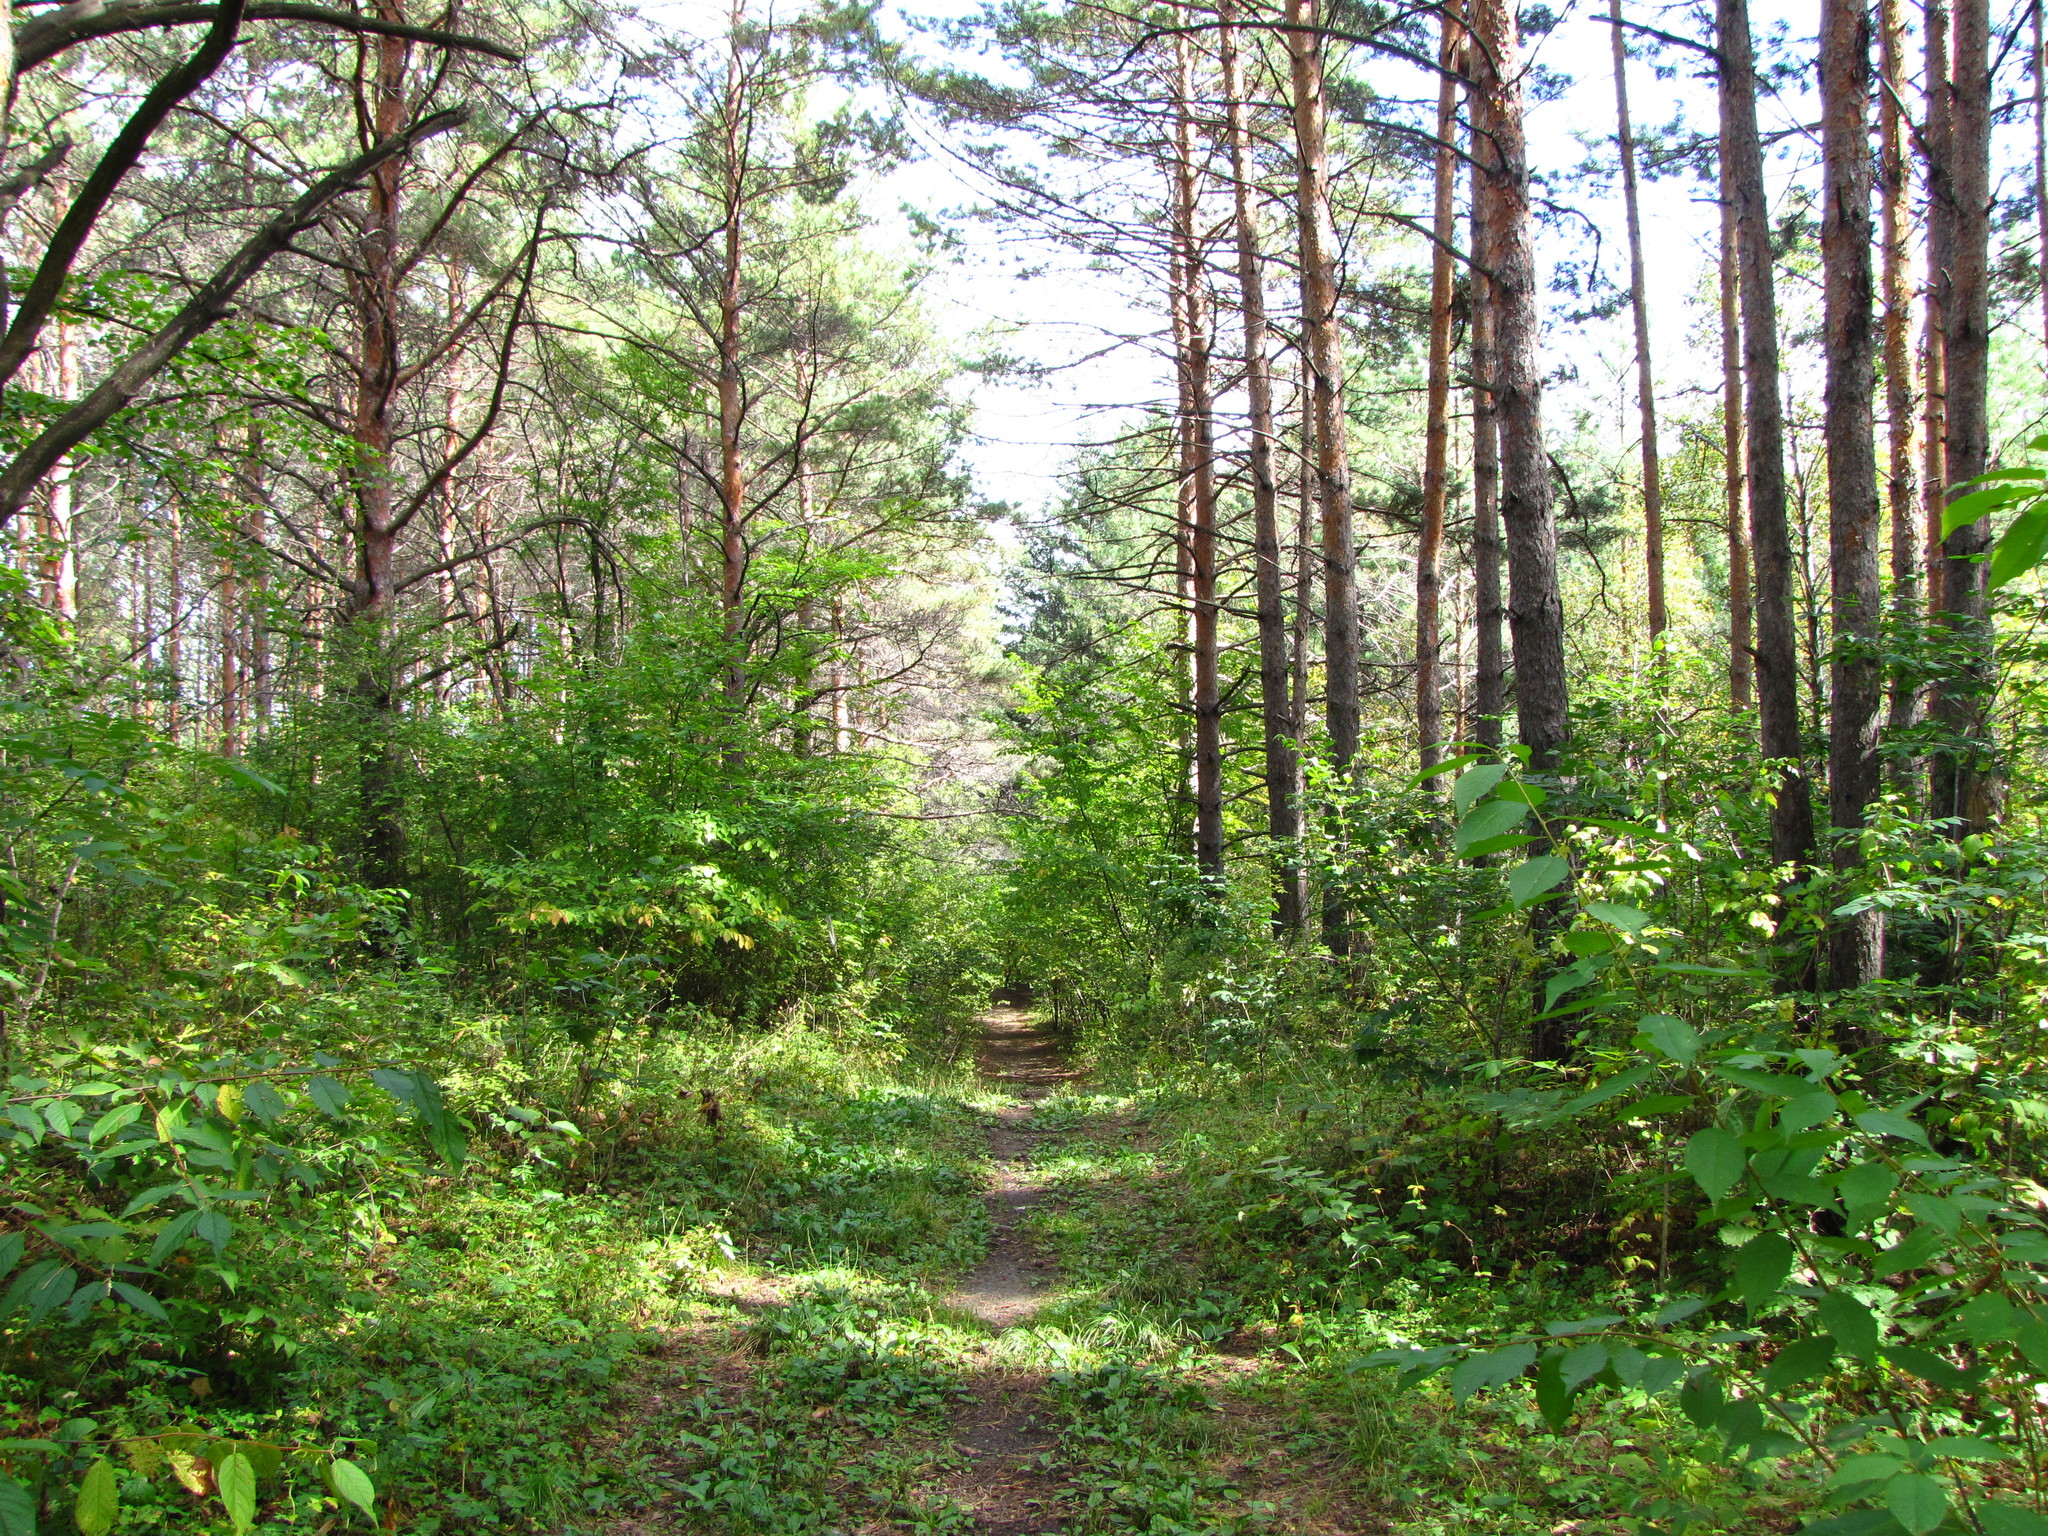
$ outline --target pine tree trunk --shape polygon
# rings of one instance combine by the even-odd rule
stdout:
[[[1443,760],[1441,597],[1441,570],[1449,474],[1449,411],[1453,285],[1452,252],[1456,234],[1455,209],[1456,163],[1452,142],[1456,127],[1456,66],[1461,29],[1450,10],[1444,12],[1441,23],[1432,229],[1434,233],[1427,370],[1422,517],[1416,568],[1416,712],[1420,762],[1425,772]],[[1424,782],[1426,792],[1440,792],[1444,781],[1434,776]]]
[[[1195,850],[1198,873],[1212,895],[1220,894],[1224,875],[1224,849],[1219,628],[1217,588],[1217,496],[1215,483],[1210,314],[1206,263],[1199,230],[1200,205],[1193,106],[1194,87],[1191,42],[1185,32],[1175,38],[1174,234],[1186,287],[1187,346],[1182,358],[1190,476],[1188,502],[1191,524],[1186,533],[1191,566],[1192,639],[1192,704],[1195,732]]]
[[[1947,0],[1923,0],[1924,95],[1927,115],[1921,134],[1926,195],[1925,261],[1922,352],[1922,550],[1927,611],[1930,620],[1940,613],[1943,595],[1941,516],[1946,504],[1946,307],[1949,302],[1955,205],[1949,170],[1952,109],[1948,58],[1949,16]]]
[[[1875,452],[1871,172],[1867,107],[1871,84],[1869,12],[1861,0],[1823,0],[1819,41],[1824,171],[1821,239],[1827,384],[1825,414],[1833,643],[1830,661],[1829,782],[1834,867],[1846,875],[1864,863],[1857,836],[1879,788],[1878,724],[1882,679],[1881,663],[1882,593],[1879,551],[1881,519]],[[1837,990],[1859,986],[1882,974],[1883,926],[1875,910],[1831,921],[1828,983]]]
[[[1989,467],[1989,365],[1991,41],[1988,0],[1955,0],[1947,180],[1951,219],[1950,280],[1943,311],[1946,400],[1945,482],[1951,498]],[[1954,653],[1936,690],[1935,711],[1949,739],[1932,761],[1931,809],[1936,816],[1957,818],[1957,834],[1982,831],[1990,822],[1994,789],[1988,709],[1993,673],[1991,623],[1984,557],[1991,544],[1988,516],[1955,529],[1943,542],[1940,624],[1949,632]]]
[[[1798,654],[1793,599],[1793,558],[1787,514],[1783,422],[1773,256],[1756,114],[1754,66],[1746,0],[1716,0],[1720,56],[1721,144],[1734,200],[1742,323],[1750,533],[1755,562],[1756,681],[1762,755],[1781,764],[1771,814],[1771,856],[1776,865],[1803,863],[1812,851],[1814,833],[1810,786],[1802,765]]]
[[[1753,703],[1753,590],[1746,512],[1746,434],[1744,428],[1738,267],[1734,201],[1728,187],[1725,156],[1721,174],[1719,287],[1721,339],[1724,475],[1723,488],[1728,557],[1730,705],[1745,710]]]
[[[720,597],[727,654],[725,688],[729,705],[737,711],[746,693],[746,667],[742,656],[746,567],[746,478],[741,439],[745,410],[741,356],[746,152],[742,121],[746,111],[745,78],[739,55],[741,10],[735,7],[722,114],[724,173],[723,250],[719,297],[718,388],[720,471]]]
[[[1906,90],[1903,63],[1904,28],[1899,0],[1880,0],[1878,28],[1882,87],[1877,94],[1879,107],[1883,316],[1883,352],[1886,389],[1887,445],[1886,497],[1890,526],[1890,566],[1893,584],[1892,622],[1901,639],[1920,618],[1918,591],[1921,566],[1916,531],[1916,473],[1913,458],[1914,414],[1907,259],[1908,177],[1900,103]],[[1916,689],[1909,669],[1902,664],[1891,671],[1886,729],[1895,735],[1911,727],[1916,710]]]
[[[1498,413],[1501,466],[1500,507],[1505,537],[1509,592],[1508,613],[1520,737],[1536,773],[1553,772],[1570,731],[1550,465],[1543,435],[1539,354],[1540,316],[1522,113],[1522,78],[1516,17],[1507,0],[1482,0],[1475,10],[1476,59],[1483,133],[1491,138],[1486,251],[1493,274],[1497,350],[1493,384]]]
[[[1324,93],[1318,0],[1286,0],[1294,130],[1298,163],[1298,215],[1303,346],[1308,379],[1308,413],[1314,445],[1323,565],[1326,718],[1334,767],[1342,778],[1351,774],[1359,740],[1359,656],[1354,539],[1346,424],[1336,239],[1331,211],[1327,159],[1327,108]],[[1323,922],[1325,940],[1334,955],[1349,953],[1348,914],[1338,900],[1326,897]]]
[[[1661,482],[1655,395],[1639,206],[1637,158],[1629,110],[1625,69],[1626,57],[1620,0],[1609,0],[1618,143],[1631,273],[1630,294],[1636,352],[1640,427],[1648,623],[1653,650],[1668,627]]]
[[[2043,309],[2044,343],[2048,343],[2048,36],[2044,36],[2044,0],[2033,0],[2030,10],[2031,41],[2030,68],[2033,84],[2034,168],[2034,192],[2036,203],[2037,241],[2036,280]]]
[[[1264,275],[1243,63],[1234,0],[1221,0],[1219,42],[1233,183],[1234,231],[1248,403],[1248,462],[1253,506],[1255,586],[1268,832],[1275,856],[1275,932],[1284,937],[1305,930],[1307,893],[1300,828],[1301,774],[1289,690],[1290,661],[1280,535],[1273,385],[1265,306]]]
[[[1503,551],[1499,515],[1499,431],[1492,383],[1496,365],[1495,330],[1496,305],[1490,276],[1491,254],[1486,245],[1488,175],[1482,171],[1486,142],[1476,130],[1480,115],[1476,94],[1468,84],[1468,111],[1476,128],[1468,140],[1473,163],[1471,174],[1470,248],[1474,269],[1471,277],[1470,362],[1472,381],[1473,530],[1472,557],[1475,599],[1475,674],[1473,688],[1474,738],[1482,744],[1500,746],[1506,710],[1503,602],[1501,584]]]

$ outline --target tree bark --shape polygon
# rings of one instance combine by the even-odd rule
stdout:
[[[1824,169],[1821,236],[1826,370],[1825,416],[1833,645],[1830,659],[1829,786],[1834,868],[1845,876],[1865,862],[1858,838],[1879,786],[1878,724],[1882,686],[1881,649],[1882,592],[1879,552],[1881,521],[1874,439],[1875,382],[1872,201],[1867,106],[1871,86],[1869,13],[1863,0],[1823,0],[1819,40]],[[1832,920],[1829,938],[1829,983],[1837,990],[1860,986],[1882,974],[1883,928],[1878,911]]]
[[[1923,529],[1921,555],[1925,572],[1925,598],[1930,621],[1940,613],[1943,595],[1941,520],[1946,501],[1947,388],[1945,311],[1949,301],[1954,223],[1954,198],[1949,169],[1952,107],[1949,85],[1948,39],[1950,22],[1947,0],[1923,0],[1923,76],[1926,118],[1921,135],[1926,193],[1925,238],[1926,279],[1923,309],[1922,366]]]
[[[1637,360],[1648,621],[1653,652],[1668,626],[1661,482],[1655,395],[1639,206],[1637,156],[1629,110],[1625,70],[1626,52],[1620,0],[1609,0],[1618,143],[1631,274],[1630,296]]]
[[[1724,467],[1723,490],[1727,540],[1729,599],[1729,677],[1731,706],[1742,711],[1753,703],[1753,591],[1746,511],[1747,481],[1737,247],[1734,202],[1722,157],[1720,212],[1721,235],[1719,269]]]
[[[1462,31],[1454,10],[1445,10],[1441,22],[1432,228],[1434,233],[1428,342],[1422,516],[1416,568],[1415,696],[1420,765],[1426,772],[1443,760],[1441,570],[1449,474],[1449,421],[1456,168],[1453,140],[1456,129],[1456,64]],[[1444,782],[1436,775],[1424,779],[1425,793],[1440,793]]]
[[[1486,245],[1488,174],[1483,171],[1485,142],[1476,129],[1480,116],[1476,92],[1468,81],[1468,111],[1476,128],[1469,137],[1473,165],[1470,178],[1471,272],[1470,359],[1472,385],[1474,530],[1472,545],[1475,615],[1474,737],[1482,744],[1499,747],[1506,710],[1506,669],[1503,640],[1504,612],[1501,585],[1503,551],[1499,515],[1499,436],[1493,381],[1496,364],[1495,331],[1496,302],[1490,276],[1491,254]]]
[[[2033,0],[2030,10],[2031,46],[2029,63],[2033,86],[2034,166],[2034,191],[2036,202],[2037,246],[2036,279],[2043,311],[2043,340],[2048,343],[2048,36],[2044,36],[2044,0]]]
[[[1190,562],[1192,617],[1192,702],[1195,736],[1195,855],[1199,875],[1211,897],[1220,894],[1224,877],[1224,849],[1219,629],[1217,590],[1217,498],[1215,482],[1210,320],[1205,256],[1199,230],[1200,204],[1193,111],[1194,84],[1191,39],[1184,32],[1175,38],[1175,140],[1173,161],[1174,235],[1185,285],[1187,344],[1181,360],[1190,478],[1187,503],[1191,521],[1186,533]]]
[[[1483,134],[1490,138],[1487,249],[1496,303],[1495,395],[1498,411],[1501,465],[1500,507],[1505,536],[1509,584],[1508,610],[1519,735],[1536,773],[1553,772],[1570,731],[1550,465],[1543,434],[1538,353],[1540,321],[1523,120],[1523,90],[1516,15],[1507,0],[1483,0],[1475,9],[1476,58]]]
[[[1763,756],[1780,763],[1771,812],[1771,855],[1775,864],[1802,864],[1815,841],[1810,786],[1804,771],[1793,589],[1793,558],[1787,514],[1780,367],[1772,248],[1756,114],[1754,64],[1746,0],[1717,0],[1722,150],[1734,199],[1742,323],[1750,528],[1755,562],[1756,680]]]
[[[1287,0],[1288,44],[1298,168],[1298,216],[1303,343],[1321,525],[1323,575],[1326,718],[1334,767],[1343,779],[1351,775],[1359,739],[1359,656],[1354,544],[1338,293],[1338,254],[1331,210],[1327,158],[1327,107],[1324,91],[1318,0]],[[1348,916],[1340,901],[1326,897],[1323,921],[1326,944],[1339,957],[1349,952]]]
[[[1989,0],[1955,0],[1947,182],[1952,237],[1943,331],[1946,398],[1945,484],[1951,499],[1989,466],[1989,312],[1991,204],[1990,157],[1991,75]],[[1991,626],[1985,557],[1991,542],[1988,515],[1956,529],[1943,540],[1940,624],[1948,631],[1953,649],[1936,689],[1935,710],[1948,738],[1932,760],[1931,810],[1935,816],[1955,818],[1957,835],[1984,830],[1993,814],[1992,750],[1987,713],[1993,670]]]
[[[1253,508],[1255,585],[1268,835],[1275,856],[1275,932],[1283,938],[1305,930],[1307,905],[1300,822],[1301,773],[1289,691],[1290,662],[1280,536],[1273,385],[1265,306],[1264,275],[1244,69],[1234,0],[1221,0],[1219,46],[1232,172],[1235,250],[1244,346],[1249,435],[1248,460]]]
[[[373,888],[388,889],[402,885],[404,851],[396,726],[397,680],[388,631],[399,532],[393,490],[391,408],[398,392],[400,367],[401,267],[398,249],[407,156],[395,156],[382,162],[369,177],[367,212],[357,244],[357,270],[351,277],[357,309],[357,359],[351,436],[354,444],[355,570],[345,609],[355,675],[353,689],[361,734],[357,747],[359,835],[364,879]],[[377,39],[367,114],[374,140],[388,140],[400,130],[408,112],[409,43],[388,34]],[[403,21],[402,5],[386,0],[377,14]]]
[[[1886,390],[1887,446],[1886,498],[1890,524],[1890,565],[1893,584],[1893,624],[1901,640],[1920,620],[1918,589],[1921,566],[1916,528],[1916,474],[1913,458],[1914,414],[1907,259],[1908,175],[1901,108],[1905,87],[1903,61],[1904,27],[1899,0],[1880,0],[1878,28],[1882,86],[1877,95],[1879,105],[1883,319],[1883,361]],[[1899,733],[1913,725],[1917,691],[1909,668],[1895,665],[1889,679],[1888,732]]]
[[[746,566],[746,479],[741,440],[745,409],[741,358],[746,136],[743,120],[748,110],[745,73],[740,56],[742,7],[734,6],[722,111],[723,194],[722,267],[718,302],[719,316],[717,393],[719,410],[721,603],[726,651],[725,688],[729,705],[736,709],[744,700],[747,668],[742,657]]]

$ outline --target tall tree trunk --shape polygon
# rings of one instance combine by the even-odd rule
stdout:
[[[1221,0],[1219,43],[1233,184],[1234,231],[1248,403],[1248,455],[1254,522],[1253,548],[1268,832],[1275,854],[1275,932],[1284,937],[1305,930],[1307,903],[1300,820],[1301,773],[1288,691],[1290,664],[1280,535],[1273,386],[1265,304],[1264,277],[1245,79],[1235,0]]]
[[[1879,44],[1882,85],[1876,96],[1879,104],[1883,321],[1883,361],[1886,389],[1887,445],[1886,497],[1890,526],[1890,566],[1893,584],[1892,621],[1900,639],[1919,621],[1918,583],[1921,566],[1916,529],[1916,476],[1913,458],[1914,413],[1907,258],[1908,174],[1901,109],[1905,87],[1903,60],[1904,26],[1899,0],[1879,0]],[[1896,735],[1912,726],[1916,705],[1916,690],[1910,669],[1902,664],[1891,669],[1886,729]]]
[[[364,879],[372,887],[389,889],[402,884],[403,837],[398,788],[397,679],[388,630],[398,536],[393,486],[394,430],[391,415],[400,373],[401,268],[398,247],[404,180],[409,157],[396,156],[380,165],[370,178],[367,214],[358,243],[356,272],[352,276],[358,327],[352,436],[354,449],[355,569],[344,612],[354,672],[352,691],[360,718],[357,750],[359,835]],[[372,138],[395,134],[407,117],[409,44],[396,36],[377,39],[368,115]],[[403,21],[403,5],[390,0],[376,8],[381,19]]]
[[[64,625],[76,624],[78,616],[76,551],[74,537],[74,461],[67,455],[46,476],[41,577],[44,603]],[[76,399],[79,385],[77,328],[68,320],[59,319],[55,327],[53,395],[60,400]]]
[[[1776,864],[1804,863],[1815,840],[1810,787],[1802,765],[1803,748],[1799,704],[1799,668],[1793,602],[1793,559],[1787,515],[1783,424],[1773,257],[1756,114],[1754,63],[1746,0],[1717,0],[1717,29],[1720,56],[1721,152],[1727,163],[1735,210],[1744,361],[1748,494],[1756,586],[1756,675],[1762,755],[1782,763],[1771,813],[1771,856]]]
[[[1923,500],[1922,552],[1927,610],[1930,620],[1941,612],[1943,593],[1941,520],[1946,501],[1947,380],[1945,315],[1951,283],[1954,230],[1954,196],[1950,174],[1952,101],[1949,85],[1949,13],[1947,0],[1923,0],[1924,95],[1927,115],[1921,134],[1926,195],[1925,261],[1922,352]]]
[[[1543,436],[1538,350],[1540,322],[1523,118],[1523,87],[1516,10],[1511,0],[1478,0],[1473,23],[1477,122],[1488,177],[1484,249],[1493,277],[1496,328],[1493,382],[1500,436],[1500,509],[1505,535],[1509,593],[1508,612],[1515,680],[1518,733],[1535,774],[1556,773],[1570,730],[1550,462]],[[1572,1051],[1570,1029],[1543,1009],[1540,989],[1530,1028],[1529,1053],[1537,1061],[1565,1060]],[[1555,922],[1555,905],[1543,904],[1531,913],[1532,935],[1541,951]]]
[[[1200,208],[1193,101],[1194,85],[1191,41],[1185,32],[1175,37],[1175,140],[1173,165],[1174,235],[1185,285],[1187,345],[1181,359],[1189,467],[1187,544],[1190,560],[1192,619],[1192,699],[1195,733],[1195,849],[1198,872],[1211,893],[1220,893],[1224,875],[1224,851],[1219,626],[1217,591],[1217,501],[1214,468],[1210,314],[1206,261],[1199,228]]]
[[[1298,167],[1298,215],[1303,342],[1321,524],[1325,608],[1324,635],[1326,714],[1332,758],[1340,778],[1351,775],[1359,739],[1359,655],[1354,543],[1338,295],[1338,254],[1331,210],[1327,158],[1327,106],[1325,102],[1318,0],[1287,0],[1288,44]],[[1340,901],[1326,896],[1323,924],[1326,942],[1334,955],[1349,953],[1348,915]]]
[[[1880,661],[1882,604],[1879,550],[1881,515],[1875,456],[1871,182],[1867,106],[1871,86],[1869,13],[1863,0],[1823,0],[1819,41],[1824,169],[1821,239],[1827,384],[1825,416],[1833,641],[1830,669],[1829,785],[1834,867],[1845,874],[1864,863],[1858,837],[1879,787],[1878,729],[1882,674]],[[1874,911],[1833,920],[1829,940],[1829,983],[1838,990],[1858,986],[1882,974],[1882,916]]]
[[[1626,52],[1620,0],[1609,0],[1618,143],[1630,261],[1630,294],[1637,359],[1648,620],[1653,651],[1668,627],[1661,480],[1654,382],[1639,205],[1637,156],[1629,110],[1625,69]]]
[[[1294,738],[1298,744],[1307,740],[1312,717],[1310,685],[1312,638],[1315,631],[1314,616],[1315,571],[1319,553],[1319,526],[1313,431],[1306,402],[1306,377],[1298,380],[1296,410],[1300,436],[1300,451],[1296,466],[1294,510],[1294,600],[1290,615],[1291,674],[1289,681],[1289,699]]]
[[[721,599],[723,634],[728,654],[725,683],[728,705],[736,709],[744,700],[747,672],[741,654],[744,620],[743,605],[746,570],[745,519],[746,478],[740,443],[745,411],[741,357],[746,155],[749,151],[744,121],[748,106],[740,36],[743,8],[734,6],[722,113],[724,194],[719,321],[718,408],[719,412]]]
[[[1474,269],[1470,278],[1470,363],[1472,379],[1473,532],[1472,547],[1475,617],[1474,738],[1485,745],[1500,746],[1506,707],[1506,669],[1503,640],[1504,612],[1501,585],[1503,551],[1499,514],[1499,435],[1494,392],[1496,305],[1490,273],[1492,262],[1485,240],[1489,221],[1485,204],[1491,177],[1481,168],[1486,162],[1485,142],[1475,127],[1481,118],[1477,97],[1468,79],[1468,111],[1475,126],[1468,139],[1472,161],[1470,181],[1470,249]]]
[[[1416,568],[1416,710],[1420,763],[1425,772],[1443,760],[1441,596],[1441,569],[1449,475],[1449,420],[1453,286],[1452,250],[1456,234],[1455,209],[1456,161],[1452,140],[1456,130],[1456,66],[1462,29],[1449,8],[1441,18],[1433,212],[1433,249],[1428,350],[1422,516]],[[1443,781],[1434,775],[1424,782],[1426,792],[1440,792]]]
[[[1989,361],[1991,61],[1988,0],[1955,0],[1951,108],[1946,184],[1951,220],[1950,280],[1943,310],[1946,405],[1945,482],[1952,498],[1989,466]],[[1952,638],[1952,655],[1936,691],[1935,712],[1949,739],[1933,759],[1931,809],[1936,816],[1958,818],[1958,834],[1984,830],[1993,812],[1992,750],[1987,713],[1992,677],[1992,638],[1985,561],[1991,540],[1988,515],[1956,529],[1944,539],[1940,621]]]
[[[2048,36],[2044,36],[2044,0],[2034,0],[2030,7],[2031,45],[2029,66],[2033,84],[2034,169],[2034,193],[2036,202],[2037,246],[2036,280],[2043,309],[2044,344],[2048,344]]]
[[[1735,709],[1747,709],[1753,701],[1753,595],[1746,507],[1747,483],[1737,249],[1734,201],[1729,185],[1726,157],[1722,157],[1721,175],[1719,280],[1724,463],[1723,490],[1728,555],[1730,703]]]
[[[1501,466],[1500,509],[1504,527],[1509,584],[1508,612],[1520,737],[1535,772],[1552,772],[1570,732],[1550,463],[1543,435],[1539,357],[1540,320],[1523,119],[1523,87],[1516,14],[1507,0],[1482,0],[1475,10],[1476,57],[1483,136],[1490,138],[1486,250],[1493,274],[1497,350],[1493,382],[1498,414]]]

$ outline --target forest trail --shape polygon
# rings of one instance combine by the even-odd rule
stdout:
[[[1021,1228],[1042,1189],[1031,1170],[1031,1153],[1041,1132],[1032,1129],[1036,1103],[1075,1076],[1055,1041],[1024,1007],[1000,1007],[980,1016],[984,1034],[977,1056],[977,1070],[983,1079],[1024,1101],[999,1110],[988,1132],[992,1182],[987,1201],[991,1225],[990,1250],[949,1299],[954,1306],[998,1330],[1028,1321],[1040,1309],[1049,1277],[1050,1261],[1035,1251]]]
[[[1001,1331],[1030,1322],[1043,1304],[1055,1279],[1051,1260],[1032,1241],[1023,1227],[1043,1188],[1031,1165],[1033,1151],[1044,1132],[1033,1128],[1037,1103],[1077,1076],[1055,1040],[1026,1007],[994,1007],[978,1020],[984,1030],[975,1065],[983,1080],[1021,1100],[998,1110],[988,1130],[991,1184],[986,1199],[992,1232],[987,1253],[947,1300],[997,1332],[953,1416],[953,1437],[966,1463],[946,1484],[947,1497],[972,1514],[976,1530],[992,1536],[1024,1536],[1057,1530],[1058,1484],[1039,1461],[1058,1441],[1043,1394],[1044,1372],[1005,1366],[997,1348]]]

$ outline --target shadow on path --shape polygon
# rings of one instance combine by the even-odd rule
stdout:
[[[988,1253],[948,1299],[949,1304],[998,1331],[1029,1322],[1042,1305],[1053,1278],[1051,1260],[1033,1247],[1022,1226],[1042,1190],[1031,1167],[1032,1150],[1042,1132],[1032,1129],[1033,1104],[1077,1076],[1052,1037],[1026,1008],[998,1007],[980,1017],[984,1033],[976,1064],[981,1077],[1026,1101],[1000,1109],[989,1129],[991,1181],[987,1199],[992,1231]],[[947,1493],[974,1515],[974,1529],[986,1536],[1036,1536],[1061,1529],[1059,1484],[1040,1461],[1058,1442],[1043,1396],[1044,1373],[1007,1368],[993,1361],[968,1381],[968,1394],[954,1416],[955,1442],[970,1464],[949,1482]]]

